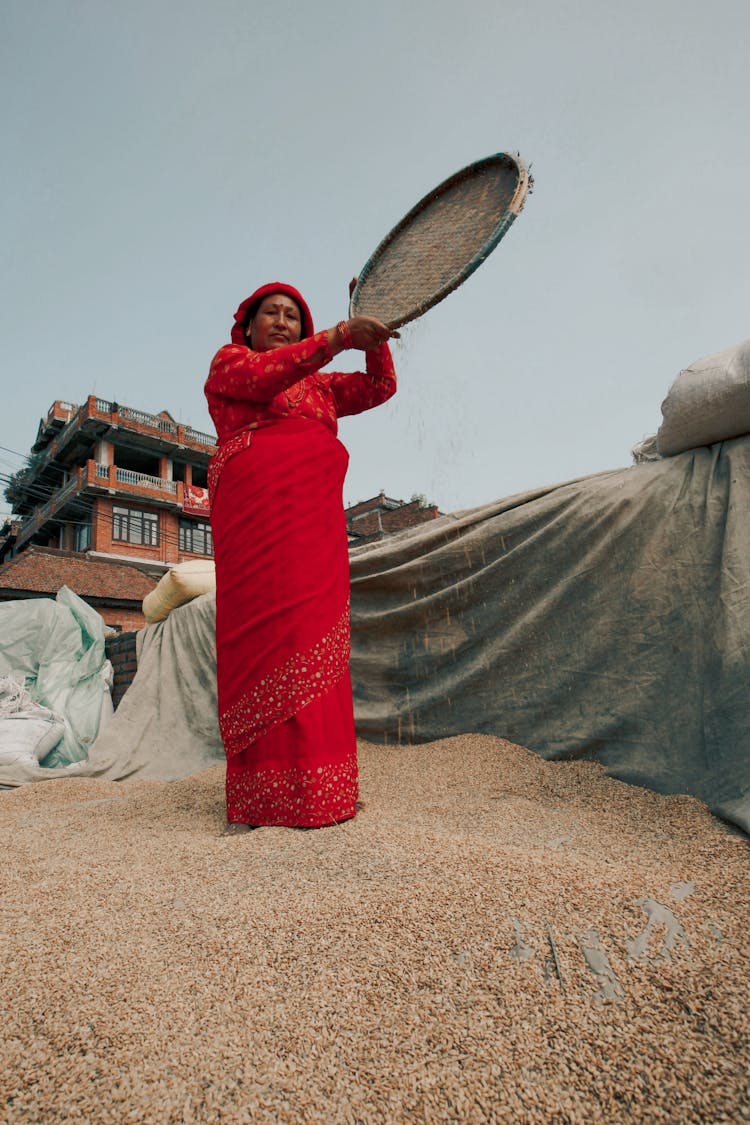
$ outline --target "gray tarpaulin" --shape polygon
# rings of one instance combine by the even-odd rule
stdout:
[[[351,552],[353,648],[352,667],[358,734],[373,741],[427,741],[458,733],[485,732],[507,737],[549,758],[585,758],[600,761],[613,776],[667,793],[689,793],[750,832],[750,721],[747,698],[750,645],[750,438],[742,438],[521,495],[441,519]],[[202,596],[147,631],[137,677],[79,774],[111,777],[177,777],[223,760],[214,713],[213,595]],[[19,784],[0,774],[0,784]]]
[[[750,438],[744,438],[513,497],[352,552],[353,674],[359,734],[372,740],[430,740],[466,731],[494,733],[531,748],[546,758],[588,758],[601,762],[612,776],[668,793],[689,793],[702,799],[716,811],[750,831],[750,711],[747,704],[750,663]]]

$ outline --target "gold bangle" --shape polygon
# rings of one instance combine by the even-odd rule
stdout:
[[[348,322],[343,320],[337,324],[336,329],[337,335],[342,348],[347,349],[352,347],[352,334]]]

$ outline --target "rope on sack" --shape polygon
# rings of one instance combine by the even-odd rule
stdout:
[[[23,711],[40,709],[40,705],[33,700],[25,685],[25,679],[22,674],[12,674],[0,677],[0,717],[3,718],[11,716]]]

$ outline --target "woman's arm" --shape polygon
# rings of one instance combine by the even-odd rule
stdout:
[[[328,363],[335,353],[330,344],[329,332],[323,331],[301,341],[269,351],[255,352],[240,344],[230,344],[220,348],[213,360],[205,387],[206,393],[233,399],[265,402]]]
[[[255,352],[240,344],[230,344],[220,348],[212,362],[205,388],[207,394],[233,399],[261,402],[268,402],[277,394],[317,371],[345,348],[380,349],[379,345],[391,335],[396,335],[374,318],[357,317],[298,342],[263,352]]]
[[[333,394],[338,416],[353,415],[375,407],[388,400],[396,391],[397,383],[395,370],[390,350],[386,342],[377,347],[366,351],[366,372],[331,373],[330,387]]]

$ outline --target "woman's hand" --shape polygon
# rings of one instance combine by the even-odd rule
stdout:
[[[348,346],[356,349],[367,350],[377,347],[391,338],[399,338],[399,333],[392,330],[376,318],[367,316],[357,316],[346,322],[351,342]]]
[[[339,334],[339,342],[342,348],[351,348],[366,350],[376,347],[391,338],[400,338],[400,334],[375,318],[366,316],[357,316],[341,324]],[[355,276],[349,283],[349,298],[352,298],[358,280]]]
[[[394,338],[400,338],[400,333],[392,330],[386,325],[374,317],[364,316],[358,316],[346,321],[342,321],[334,328],[328,330],[328,338],[333,354],[348,349],[370,350],[378,347],[389,339]]]
[[[389,339],[400,338],[400,333],[391,329],[385,324],[376,318],[367,316],[356,316],[348,320],[342,321],[334,328],[328,330],[328,340],[334,355],[346,349],[370,350],[378,347]],[[353,278],[349,286],[350,300],[358,279]]]

